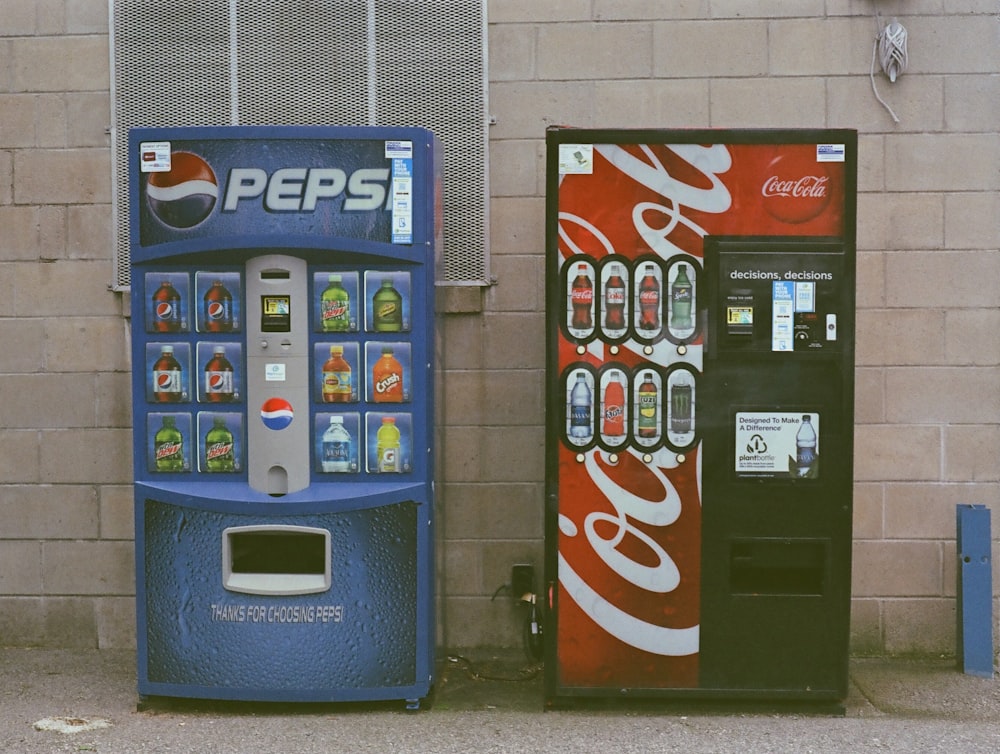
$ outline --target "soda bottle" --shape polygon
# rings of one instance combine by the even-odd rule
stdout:
[[[231,332],[233,328],[232,296],[220,280],[215,280],[203,297],[204,309],[204,315],[205,331],[210,332]]]
[[[205,439],[205,471],[212,473],[235,472],[235,460],[233,435],[227,427],[224,418],[216,416],[213,420],[213,426],[208,432]]]
[[[639,328],[643,330],[657,330],[660,326],[660,285],[654,273],[656,268],[653,263],[644,264],[644,275],[640,282],[639,291]]]
[[[392,346],[382,346],[381,357],[376,361],[373,367],[373,402],[380,403],[403,403],[403,369],[401,364],[394,356]]]
[[[342,416],[331,416],[329,425],[322,437],[322,451],[321,468],[323,472],[350,472],[352,437],[344,426]]]
[[[658,435],[657,414],[658,391],[653,379],[653,372],[646,372],[643,377],[643,382],[639,385],[638,396],[638,408],[637,431],[638,436],[642,438],[654,438]]]
[[[400,432],[395,423],[395,417],[382,417],[382,424],[377,433],[376,438],[377,470],[381,473],[395,473],[401,471],[400,458]]]
[[[154,437],[154,451],[155,469],[159,472],[178,472],[184,470],[183,442],[182,433],[176,427],[175,418],[171,416],[164,416],[162,420],[162,426],[156,433]]]
[[[610,275],[604,287],[604,329],[609,331],[622,330],[626,328],[625,314],[626,286],[622,276],[623,267],[619,264],[613,264],[610,268]]]
[[[154,293],[152,297],[153,317],[153,331],[158,332],[177,332],[181,330],[182,321],[181,302],[181,297],[178,291],[172,285],[169,280],[163,280],[160,286]]]
[[[350,365],[343,357],[343,346],[335,345],[330,347],[330,358],[322,365],[322,399],[323,403],[349,402],[352,398],[352,371]]]
[[[807,477],[812,472],[817,459],[816,451],[817,443],[817,436],[811,421],[811,416],[807,414],[802,416],[802,422],[796,436],[796,476],[801,477]]]
[[[624,419],[625,415],[625,406],[624,389],[620,377],[620,373],[616,370],[611,372],[610,379],[605,388],[603,422],[602,432],[607,437],[622,437],[625,433]]]
[[[571,285],[571,295],[572,313],[570,326],[576,329],[587,330],[593,326],[592,314],[593,302],[593,284],[587,273],[587,266],[584,262],[577,265],[577,274]]]
[[[165,403],[176,403],[182,400],[181,366],[174,355],[174,347],[170,345],[162,345],[160,356],[153,365],[153,393],[156,402]]]
[[[576,382],[571,392],[570,437],[585,439],[592,437],[592,394],[583,373],[578,373]]]
[[[682,434],[690,432],[693,426],[692,407],[692,387],[685,374],[681,374],[675,383],[671,385],[670,390],[671,411],[670,426],[672,432]]]
[[[224,346],[215,346],[212,357],[205,366],[205,399],[209,402],[232,402],[235,396],[233,367],[226,357]]]
[[[680,263],[678,272],[671,286],[671,328],[681,331],[692,329],[693,325],[691,314],[693,295],[693,286],[687,274],[687,265]]]
[[[338,274],[330,274],[328,280],[328,285],[321,295],[321,327],[324,332],[345,332],[350,330],[350,297],[348,291],[342,286],[342,276]]]
[[[383,279],[380,287],[373,296],[373,330],[377,332],[398,332],[402,330],[402,296],[393,286],[393,281],[389,278]]]

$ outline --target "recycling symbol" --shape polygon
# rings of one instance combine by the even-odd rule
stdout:
[[[755,433],[750,439],[747,445],[747,452],[761,454],[767,452],[767,445],[762,436],[758,433]]]

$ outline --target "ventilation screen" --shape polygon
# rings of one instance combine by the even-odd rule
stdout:
[[[328,0],[320,3],[297,0],[115,0],[112,4],[114,214],[116,226],[115,286],[121,289],[130,287],[127,137],[130,127],[260,125],[423,126],[436,133],[444,147],[444,281],[483,282],[488,278],[488,206],[485,0]]]

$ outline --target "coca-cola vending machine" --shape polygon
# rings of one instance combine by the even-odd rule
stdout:
[[[837,704],[846,696],[852,531],[856,132],[847,130],[591,130],[552,128],[547,135],[547,264],[546,697],[549,705],[584,696],[627,696],[769,698]]]
[[[440,247],[441,151],[432,133],[419,128],[209,127],[135,129],[129,135],[131,288],[138,675],[140,695],[271,701],[357,701],[399,699],[418,707],[434,677],[433,544],[433,422],[434,284]]]

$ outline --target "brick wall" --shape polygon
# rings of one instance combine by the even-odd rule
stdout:
[[[544,409],[544,130],[553,123],[590,127],[851,127],[860,130],[858,336],[853,650],[857,652],[954,652],[954,505],[965,501],[995,506],[1000,496],[1000,337],[1000,219],[1000,50],[995,0],[882,0],[883,19],[897,13],[910,33],[910,69],[895,85],[879,77],[879,90],[902,120],[897,126],[874,98],[868,76],[875,25],[873,0],[491,0],[490,45],[492,266],[496,284],[485,290],[446,290],[438,337],[442,418],[439,567],[441,641],[452,647],[519,644],[518,613],[506,599],[490,600],[516,561],[542,565]],[[0,644],[111,647],[134,643],[128,334],[121,295],[110,291],[112,250],[107,1],[10,0],[0,23],[0,612]]]

